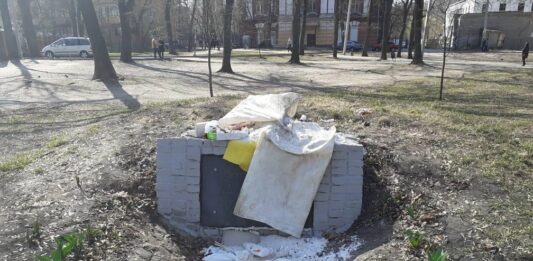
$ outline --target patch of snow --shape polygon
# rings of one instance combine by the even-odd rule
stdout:
[[[284,237],[273,235],[268,236],[263,236],[257,246],[262,248],[262,251],[272,251],[267,257],[259,257],[255,255],[247,243],[243,244],[249,247],[241,246],[235,246],[229,247],[221,245],[211,246],[206,249],[206,254],[203,261],[247,261],[264,260],[283,261],[287,260],[298,261],[327,261],[348,260],[353,252],[357,250],[362,244],[356,237],[352,237],[351,243],[344,245],[336,252],[324,252],[328,242],[325,238],[304,238]]]

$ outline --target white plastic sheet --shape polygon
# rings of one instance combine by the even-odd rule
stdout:
[[[296,237],[300,237],[317,191],[333,152],[335,129],[327,131],[320,129],[311,130],[305,128],[304,123],[296,123],[295,131],[282,131],[283,128],[274,128],[264,132],[261,137],[242,187],[234,210],[234,214],[241,217],[262,222],[290,235]],[[276,143],[271,140],[270,136],[275,137]]]
[[[255,124],[261,125],[271,123],[282,122],[284,116],[293,117],[296,112],[297,106],[300,96],[295,93],[284,93],[280,94],[256,95],[249,96],[241,102],[222,118],[218,120],[219,127],[226,129],[231,129],[235,126]]]

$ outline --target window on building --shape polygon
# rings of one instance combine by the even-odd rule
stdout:
[[[306,0],[308,1],[307,6],[308,13],[315,12],[316,12],[316,1],[314,0]]]
[[[506,3],[500,3],[499,7],[499,11],[505,11],[506,9]]]
[[[264,2],[260,1],[256,2],[256,14],[264,14],[264,5],[263,7]]]
[[[118,6],[112,6],[111,9],[111,15],[114,17],[118,17],[119,15],[119,13]]]
[[[523,12],[525,7],[525,3],[523,2],[519,3],[518,4],[518,9],[516,9],[520,12]]]
[[[320,12],[323,14],[333,14],[334,12],[334,6],[335,0],[321,0],[321,7]]]
[[[292,4],[293,0],[280,0],[279,11],[280,15],[292,15]]]

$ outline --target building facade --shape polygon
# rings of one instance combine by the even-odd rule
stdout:
[[[344,36],[344,26],[346,19],[347,1],[341,1],[341,16],[339,20],[339,33],[337,41],[334,41],[334,26],[335,0],[305,0],[307,3],[306,23],[304,43],[307,47],[331,47],[334,42],[341,42]],[[362,42],[366,36],[367,30],[366,23],[369,7],[369,0],[354,0],[352,3],[349,27],[348,30],[348,39]],[[290,37],[292,39],[293,0],[279,0],[279,18],[277,46],[286,46]],[[377,33],[375,32],[371,37],[371,41],[375,41]]]
[[[492,0],[486,1],[464,0],[451,5],[446,14],[446,24],[447,32],[451,33],[452,47],[455,49],[472,49],[479,48],[484,38],[488,41],[489,48],[508,49],[520,49],[526,41],[533,41],[533,0]],[[484,34],[485,16],[487,20],[486,32]]]

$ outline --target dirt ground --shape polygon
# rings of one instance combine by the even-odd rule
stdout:
[[[0,72],[0,260],[34,260],[36,256],[50,254],[55,246],[54,239],[68,232],[93,231],[80,253],[81,258],[91,260],[200,260],[202,248],[209,242],[174,234],[161,224],[155,211],[155,142],[157,138],[176,136],[188,129],[196,122],[221,117],[247,94],[296,91],[305,95],[299,110],[313,120],[334,118],[339,131],[357,134],[369,152],[365,160],[364,210],[361,217],[345,235],[329,235],[332,249],[357,235],[366,243],[352,258],[359,260],[425,260],[427,251],[435,247],[443,248],[452,260],[533,260],[531,183],[533,160],[532,66],[522,67],[515,62],[515,53],[493,54],[452,54],[447,75],[446,103],[440,104],[434,97],[440,71],[439,53],[426,53],[428,66],[410,66],[406,60],[379,62],[375,57],[365,58],[347,55],[336,61],[318,51],[304,57],[302,66],[288,66],[286,53],[277,51],[263,52],[264,58],[255,57],[255,51],[238,51],[233,62],[236,75],[214,74],[215,98],[187,99],[208,96],[205,57],[180,56],[170,61],[141,60],[133,65],[115,62],[117,70],[124,78],[117,86],[91,81],[92,62],[85,60],[24,60],[17,64],[3,64]],[[366,106],[375,111],[369,127],[363,124],[354,110]],[[423,238],[421,247],[412,247],[406,235],[407,231],[418,231]],[[218,68],[221,62],[216,57],[214,68]]]

